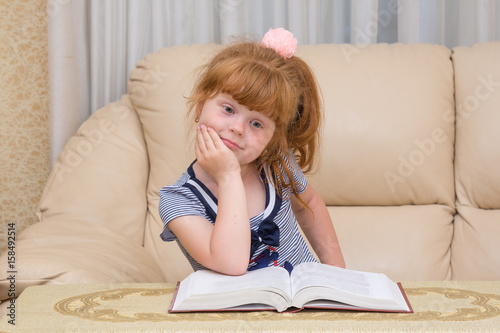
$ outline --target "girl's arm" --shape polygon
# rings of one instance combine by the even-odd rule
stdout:
[[[242,179],[239,162],[233,152],[225,146],[216,132],[203,126],[198,130],[195,150],[199,165],[217,182],[218,210],[215,225],[200,216],[185,216],[174,219],[169,224],[170,230],[174,233],[185,249],[197,262],[210,269],[229,275],[241,275],[247,270],[250,254],[250,227],[245,190]]]
[[[299,224],[314,250],[322,263],[345,268],[345,263],[332,221],[325,204],[320,195],[316,192],[312,186],[308,185],[305,191],[300,194],[302,200],[309,206],[313,213],[301,205],[295,196],[292,196],[292,208]]]

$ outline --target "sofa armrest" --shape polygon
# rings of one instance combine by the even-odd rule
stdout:
[[[16,244],[15,272],[15,292],[17,297],[28,286],[46,284],[107,283],[160,282],[165,282],[160,269],[147,251],[129,237],[118,233],[114,230],[101,224],[53,218],[49,221],[34,224],[23,231]],[[7,256],[3,255],[0,259],[0,301],[9,298],[12,276],[8,272],[13,270],[7,267]]]
[[[83,123],[76,134],[69,140],[55,163],[40,199],[38,215],[40,222],[50,221],[54,218],[81,223],[99,223],[131,238],[137,244],[143,245],[145,219],[147,210],[146,195],[146,187],[149,174],[149,164],[142,127],[136,112],[126,94],[118,101],[104,106]]]

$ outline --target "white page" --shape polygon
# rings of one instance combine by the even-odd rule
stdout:
[[[400,309],[410,310],[397,284],[383,274],[350,270],[316,263],[303,263],[293,269],[292,290],[293,298],[301,288],[314,286],[334,288],[343,291],[337,295],[340,302],[356,304],[363,307],[377,306],[381,309],[396,309],[393,305],[398,303]],[[379,299],[375,303],[371,300]],[[313,287],[308,289],[310,290],[317,289]],[[319,299],[320,295],[315,295]],[[348,296],[350,293],[353,298]]]
[[[279,289],[290,295],[289,273],[285,269],[277,267],[269,267],[247,272],[240,276],[230,276],[206,270],[198,271],[192,274],[181,283],[186,285],[186,294],[190,295],[197,294],[205,294],[218,293],[251,288],[260,287]],[[187,295],[178,295],[183,300]]]
[[[345,269],[327,265],[323,265],[315,263],[304,263],[294,268],[294,273],[301,273],[296,275],[302,277],[295,279],[292,283],[292,293],[295,294],[299,289],[309,285],[332,287],[352,293],[369,297],[391,299],[393,298],[393,292],[387,283],[387,281],[394,283],[386,278],[384,274],[363,272]],[[322,266],[320,270],[317,269],[318,265]]]

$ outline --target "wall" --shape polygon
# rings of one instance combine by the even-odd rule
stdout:
[[[15,227],[16,236],[26,227],[36,221],[35,211],[49,171],[49,103],[48,58],[47,5],[45,0],[0,0],[0,219],[0,252],[6,249],[7,232],[9,224]]]

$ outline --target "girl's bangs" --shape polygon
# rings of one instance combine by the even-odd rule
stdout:
[[[283,113],[293,111],[292,106],[294,102],[292,96],[288,91],[286,82],[283,82],[282,78],[260,64],[247,64],[247,66],[241,66],[240,68],[229,71],[219,79],[221,89],[220,92],[231,95],[237,102],[251,110],[259,112],[272,120],[278,125],[288,120],[290,116]]]

